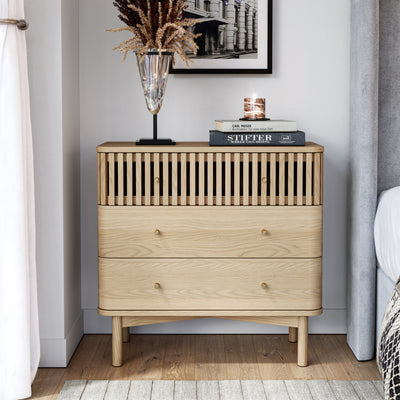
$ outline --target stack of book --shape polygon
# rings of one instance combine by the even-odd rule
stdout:
[[[297,130],[297,123],[294,121],[278,120],[216,120],[216,130],[210,130],[210,146],[301,146],[305,145],[305,133]]]

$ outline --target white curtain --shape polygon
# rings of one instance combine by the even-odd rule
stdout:
[[[31,397],[31,384],[36,374],[40,355],[37,298],[35,254],[35,222],[33,156],[25,33],[13,25],[0,25],[0,325],[0,400],[12,400]],[[0,0],[0,19],[24,19],[24,0]]]

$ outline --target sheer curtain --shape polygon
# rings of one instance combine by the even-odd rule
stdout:
[[[0,335],[0,399],[19,399],[31,396],[31,385],[37,370],[40,355],[37,298],[35,254],[35,222],[33,157],[25,33],[13,25],[0,25],[0,320],[1,324]],[[0,19],[22,19],[24,15],[24,0],[0,0]]]

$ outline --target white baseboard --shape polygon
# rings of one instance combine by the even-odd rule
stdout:
[[[131,333],[150,334],[268,334],[287,333],[287,328],[278,326],[246,322],[225,320],[212,318],[204,318],[195,320],[183,321],[152,325],[130,328]],[[344,334],[347,332],[346,325],[346,309],[325,309],[321,316],[314,317],[310,317],[309,322],[309,333],[314,334]],[[84,334],[107,334],[111,333],[111,317],[105,317],[98,314],[96,309],[84,309]]]
[[[72,326],[65,338],[41,338],[40,342],[41,348],[41,354],[39,367],[66,367],[71,358],[83,335],[84,324],[83,317],[83,311],[81,311]]]

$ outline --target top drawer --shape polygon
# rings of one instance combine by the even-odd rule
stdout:
[[[272,257],[303,258],[322,257],[322,206],[308,207],[165,207],[122,207],[98,206],[98,234],[99,256],[113,258],[146,257],[181,257],[185,258],[196,257],[222,257],[226,258],[239,257]]]
[[[172,205],[189,206],[215,205],[220,206],[274,205],[285,206],[309,206],[322,205],[323,147],[309,143],[301,147],[275,147],[263,146],[247,148],[239,147],[211,147],[203,143],[179,144],[172,146],[150,148],[125,144],[110,143],[98,147],[98,205],[139,206],[168,206]]]

